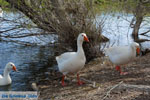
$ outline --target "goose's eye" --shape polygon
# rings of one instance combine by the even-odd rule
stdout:
[[[82,36],[83,38],[83,35]]]
[[[11,66],[13,66],[12,63]]]

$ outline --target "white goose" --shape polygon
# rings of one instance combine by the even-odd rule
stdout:
[[[116,70],[120,72],[120,75],[124,75],[128,73],[126,72],[122,72],[120,66],[121,65],[126,64],[131,61],[136,57],[136,53],[140,54],[138,53],[140,53],[140,48],[138,43],[134,42],[129,45],[127,46],[121,46],[106,48],[104,51],[106,55],[107,55],[112,63],[116,65]]]
[[[9,74],[11,70],[17,71],[15,65],[11,62],[7,63],[7,65],[5,67],[3,75],[4,76],[0,75],[0,86],[11,84],[12,81],[10,75]]]
[[[79,74],[77,72],[83,68],[85,64],[86,60],[86,59],[83,49],[82,45],[84,40],[88,42],[89,42],[89,41],[85,33],[82,33],[78,35],[77,42],[77,52],[68,52],[61,54],[62,55],[56,57],[56,60],[58,64],[59,71],[63,74],[62,81],[62,86],[65,86],[64,79],[66,74],[71,73],[77,73],[77,77],[78,83],[77,81],[78,85],[82,85],[84,83],[80,81]]]

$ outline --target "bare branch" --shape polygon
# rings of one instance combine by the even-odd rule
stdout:
[[[13,27],[13,28],[2,31],[0,31],[0,33],[2,33],[10,31],[17,29],[19,29],[17,27]]]
[[[13,42],[17,44],[20,44],[26,46],[34,46],[38,44],[36,43],[32,43],[23,41],[13,40],[3,40],[1,41],[9,42]]]
[[[121,82],[120,82],[112,87],[106,94],[105,97],[101,100],[105,100],[112,90],[120,86],[123,82],[122,80]]]
[[[148,33],[149,31],[150,33],[150,30],[147,31],[142,33],[139,35],[144,35]]]
[[[150,92],[150,86],[146,85],[136,85],[126,84],[122,84],[118,86],[119,87],[115,89],[119,90],[123,90],[125,89],[129,90],[142,91]]]
[[[1,37],[10,38],[20,38],[33,36],[37,36],[44,35],[49,35],[45,33],[41,34],[43,33],[26,33],[19,35],[15,35],[11,36],[9,35],[5,36],[1,36]],[[55,34],[54,32],[53,34]],[[51,33],[52,35],[52,32]]]

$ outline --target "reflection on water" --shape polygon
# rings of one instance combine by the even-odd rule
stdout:
[[[53,61],[49,62],[48,61],[49,57],[52,57],[53,59],[54,52],[52,48],[55,48],[52,46],[37,46],[31,47],[33,46],[26,47],[14,44],[15,43],[11,43],[1,42],[0,45],[1,46],[0,51],[0,74],[2,74],[6,63],[10,62],[8,61],[14,62],[19,72],[13,72],[13,70],[10,74],[12,79],[12,84],[8,86],[2,87],[0,87],[0,91],[10,90],[21,91],[27,91],[32,90],[31,87],[31,83],[36,81],[42,75],[49,70],[48,69],[48,68],[53,66]]]

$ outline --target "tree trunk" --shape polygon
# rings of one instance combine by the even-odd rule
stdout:
[[[137,41],[139,38],[138,37],[140,26],[142,22],[143,18],[143,16],[136,16],[136,22],[134,26],[134,28],[132,34],[135,41]]]
[[[138,37],[140,26],[143,20],[144,13],[144,9],[142,3],[139,2],[134,13],[136,18],[136,22],[134,26],[134,28],[132,34],[133,37],[136,42],[139,38]]]

